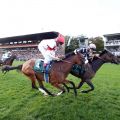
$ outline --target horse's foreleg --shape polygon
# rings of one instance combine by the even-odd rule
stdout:
[[[66,88],[68,93],[70,92],[68,91],[70,91],[68,86],[64,83],[63,84],[65,88]]]
[[[57,88],[61,90],[58,94],[57,92],[57,96],[58,96],[64,93],[65,91],[66,90],[57,83],[53,83],[52,85]]]
[[[38,89],[45,95],[55,96],[57,95],[53,94],[49,91],[43,86],[42,86]],[[41,89],[42,89],[42,90],[41,91]]]
[[[56,96],[53,94],[45,88],[42,82],[42,80],[41,82],[38,78],[37,80],[39,84],[39,91],[40,91],[45,95]]]
[[[68,83],[69,83],[73,86],[68,88],[72,88],[74,91],[75,96],[77,96],[77,92],[74,82],[70,81],[66,79],[65,82]]]
[[[73,86],[75,96],[77,96],[77,91],[75,87],[75,84],[71,81],[68,82]]]
[[[91,88],[91,89],[80,91],[83,93],[87,93],[94,90],[94,86],[90,80],[86,81],[86,82]]]

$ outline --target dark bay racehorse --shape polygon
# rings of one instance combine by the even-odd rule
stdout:
[[[12,65],[14,60],[17,58],[16,55],[13,55],[11,56],[4,61],[0,60],[0,66],[7,65],[13,66]]]
[[[76,52],[76,54],[73,52],[67,55],[66,56],[62,61],[57,61],[53,63],[50,71],[49,78],[49,82],[55,87],[61,90],[62,91],[57,94],[58,95],[59,95],[65,92],[65,90],[63,86],[60,85],[63,84],[66,88],[66,83],[70,83],[73,86],[75,95],[77,95],[77,90],[76,92],[75,84],[73,82],[66,79],[68,75],[71,70],[73,65],[76,64],[82,65],[84,62],[84,58],[82,54]],[[21,70],[24,75],[25,75],[31,80],[32,84],[32,88],[37,88],[36,84],[35,83],[36,79],[38,81],[39,85],[39,90],[45,94],[48,94],[54,96],[54,94],[53,94],[47,90],[44,86],[42,82],[44,79],[44,73],[38,73],[33,70],[33,68],[35,64],[36,59],[31,59],[27,61],[21,65],[17,66],[18,67],[4,66],[2,69],[3,72],[6,71],[17,69]]]
[[[91,88],[92,89],[85,90],[80,92],[85,93],[87,93],[93,90],[94,90],[94,86],[91,81],[91,80],[95,75],[98,70],[104,63],[112,63],[117,64],[119,63],[119,59],[110,52],[106,50],[105,50],[98,56],[100,57],[94,57],[93,61],[90,63],[84,65],[85,70],[84,74],[80,74],[79,72],[76,72],[72,70],[71,73],[73,75],[79,78],[81,78],[81,81],[77,87],[77,89],[81,88],[84,83],[87,83]]]

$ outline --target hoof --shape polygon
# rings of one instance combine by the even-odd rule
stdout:
[[[64,93],[66,91],[62,91],[58,93],[55,95],[58,96]]]
[[[38,88],[39,91],[43,93],[44,96],[47,96],[49,94],[43,90],[44,89]]]
[[[86,91],[82,90],[81,93],[88,93],[88,91]]]
[[[32,87],[32,89],[37,90],[39,89],[36,87]]]

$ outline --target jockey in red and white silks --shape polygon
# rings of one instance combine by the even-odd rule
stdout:
[[[62,36],[64,35],[58,34],[60,35],[56,38],[55,39],[43,40],[39,43],[38,48],[39,50],[42,54],[44,58],[44,66],[47,66],[45,65],[50,63],[50,61],[55,60],[60,60],[60,58],[56,56],[55,55],[55,51],[57,50],[57,46],[64,44],[65,40],[66,39]]]

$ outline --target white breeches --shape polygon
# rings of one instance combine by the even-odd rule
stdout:
[[[44,58],[44,62],[45,64],[49,63],[51,63],[49,62],[53,60],[51,56],[50,55],[51,53],[54,57],[55,56],[55,52],[53,51],[47,50],[42,47],[38,47],[40,52],[41,52]]]

